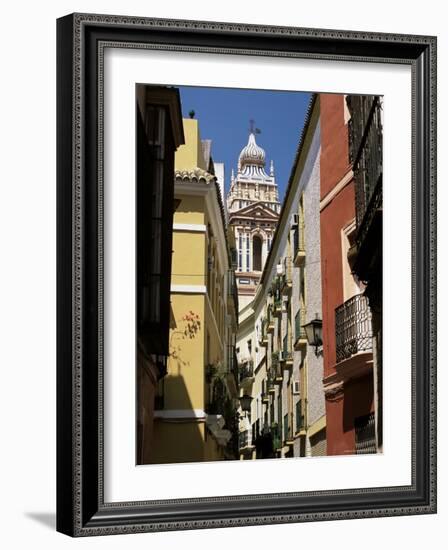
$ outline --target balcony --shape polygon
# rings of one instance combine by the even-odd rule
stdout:
[[[272,439],[273,448],[274,452],[277,451],[281,450],[282,446],[282,444],[281,425],[279,428],[278,424],[274,423],[270,426],[270,431]]]
[[[281,316],[282,305],[281,282],[281,276],[277,276],[272,283],[271,290],[273,298],[272,308],[272,312],[274,316]]]
[[[245,387],[253,383],[254,377],[254,365],[252,359],[247,359],[240,362],[239,373],[239,379],[240,387]]]
[[[305,331],[303,327],[306,323],[306,309],[303,307],[298,310],[296,314],[294,323],[295,329],[295,337],[294,348],[296,351],[302,349],[306,349],[307,344],[307,340]]]
[[[289,294],[292,288],[292,262],[290,257],[284,257],[282,264],[282,274],[280,278],[280,284],[281,292],[285,295]]]
[[[291,347],[290,337],[289,334],[286,334],[283,339],[283,346],[282,350],[281,359],[282,362],[285,367],[289,367],[293,365],[293,355]]]
[[[351,253],[352,269],[360,279],[368,283],[373,279],[381,278],[382,266],[381,244],[382,240],[382,179],[383,167],[382,108],[380,96],[347,96],[347,103],[351,116],[349,123],[349,151],[354,173],[355,185],[356,223],[357,230],[356,242]]]
[[[281,316],[282,310],[282,298],[279,290],[278,293],[274,298],[273,307],[273,312],[274,316],[278,317]]]
[[[299,399],[296,404],[295,413],[296,411],[295,417],[295,428],[296,436],[300,436],[305,435],[306,431],[304,412],[302,407],[303,403],[301,399]],[[293,421],[291,419],[291,426],[294,425]]]
[[[371,352],[372,348],[372,339],[371,312],[366,299],[364,295],[356,295],[345,302],[335,310],[336,346],[336,361],[339,363],[352,357],[362,352]]]
[[[304,226],[303,221],[299,221],[299,225],[297,225],[294,231],[293,248],[294,248],[293,255],[294,253],[293,260],[294,266],[299,267],[303,265],[305,261],[306,254],[305,253],[304,230]]]
[[[238,437],[239,447],[239,451],[242,453],[247,452],[251,452],[254,448],[254,446],[252,442],[252,434],[251,430],[245,430],[240,432],[239,433]]]
[[[263,381],[262,379],[262,390],[261,395],[262,403],[267,404],[269,404],[270,399],[269,398],[270,395],[268,389],[268,382],[265,378]]]
[[[283,375],[280,362],[279,359],[279,354],[278,352],[274,352],[271,357],[271,378],[274,382],[276,384],[281,384],[283,379]]]
[[[267,312],[267,332],[274,332],[275,325],[274,316],[274,306],[273,304],[269,304]]]
[[[283,420],[283,438],[284,444],[290,446],[294,444],[294,425],[293,421],[294,421],[292,413],[284,415]]]
[[[268,322],[267,318],[263,318],[261,322],[261,328],[259,342],[261,346],[266,347],[268,344],[268,339],[267,332]]]
[[[382,110],[379,96],[347,96],[347,103],[351,116],[349,123],[349,152],[355,176],[356,223],[359,229],[362,225],[371,200],[374,195],[376,186],[382,177],[382,153],[383,149],[382,138]]]
[[[228,346],[227,365],[226,372],[226,376],[228,384],[228,387],[234,397],[236,397],[238,392],[239,372],[238,363],[234,346]]]

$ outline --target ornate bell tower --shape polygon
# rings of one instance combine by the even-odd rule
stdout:
[[[281,205],[278,200],[278,191],[274,171],[274,164],[271,159],[269,175],[265,172],[266,156],[265,151],[256,144],[254,122],[252,120],[247,144],[241,151],[238,162],[237,175],[232,169],[230,188],[227,198],[227,207],[229,218],[229,224],[234,230],[238,256],[238,263],[236,277],[240,310],[246,306],[253,298],[262,273],[279,217]]]

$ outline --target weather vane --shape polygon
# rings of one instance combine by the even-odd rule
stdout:
[[[260,134],[261,132],[261,130],[260,129],[255,127],[255,121],[254,119],[250,119],[249,121],[250,125],[250,129],[249,127],[250,133],[255,134]]]

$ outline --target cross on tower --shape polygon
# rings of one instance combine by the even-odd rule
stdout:
[[[250,129],[249,127],[250,133],[252,133],[252,135],[255,131],[255,121],[254,119],[250,119],[249,121],[250,125]]]

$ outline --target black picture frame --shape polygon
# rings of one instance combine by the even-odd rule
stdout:
[[[436,41],[436,37],[189,21],[88,14],[72,14],[57,20],[57,297],[57,530],[70,536],[81,536],[278,523],[436,513]],[[106,45],[112,43],[120,47],[138,48],[142,44],[163,49],[278,56],[334,60],[408,64],[412,69],[412,205],[413,226],[412,295],[412,482],[411,486],[296,493],[290,493],[136,502],[104,503],[102,472],[102,410],[103,396],[102,330],[103,192],[101,175],[102,165],[102,56]]]

